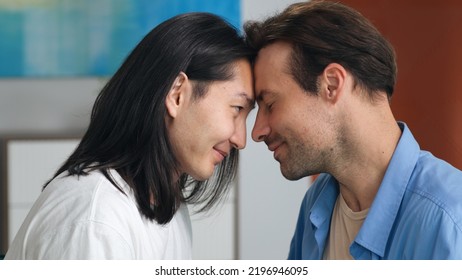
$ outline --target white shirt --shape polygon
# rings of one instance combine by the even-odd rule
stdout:
[[[123,194],[117,189],[99,172],[95,171],[86,176],[60,176],[52,181],[40,195],[23,223],[4,259],[192,259],[192,234],[190,218],[186,205],[181,206],[169,224],[161,225],[142,216],[138,209],[134,195],[130,188],[117,172],[112,170],[110,174],[127,195]]]

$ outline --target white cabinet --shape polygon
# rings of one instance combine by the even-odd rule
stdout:
[[[74,138],[72,139],[6,139],[3,143],[4,166],[3,171],[4,193],[6,193],[6,217],[7,223],[3,222],[3,227],[7,228],[3,242],[9,245],[14,237],[34,202],[39,195],[44,184],[49,180],[64,161],[72,152],[76,147],[80,140]]]

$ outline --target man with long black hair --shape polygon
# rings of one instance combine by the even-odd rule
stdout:
[[[138,44],[102,90],[95,102],[88,130],[77,148],[46,185],[21,227],[6,255],[6,259],[191,259],[191,223],[185,203],[205,202],[204,210],[208,209],[224,195],[237,170],[238,150],[244,148],[246,141],[246,117],[254,105],[254,98],[250,61],[253,55],[235,28],[217,16],[206,13],[188,13],[171,18],[155,28]]]

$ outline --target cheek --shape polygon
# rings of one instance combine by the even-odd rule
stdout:
[[[203,118],[198,119],[199,130],[202,132],[196,134],[202,135],[199,137],[208,137],[207,141],[211,141],[215,143],[216,142],[221,142],[227,139],[229,139],[234,132],[235,127],[237,123],[231,113],[220,110],[213,110]]]
[[[278,130],[297,125],[301,120],[301,116],[296,113],[295,113],[293,108],[287,108],[277,107],[279,108],[274,108],[272,112],[267,114],[267,120],[269,125],[272,129],[276,129]]]
[[[229,139],[234,135],[241,124],[236,120],[228,118],[222,118],[222,119],[221,123],[215,120],[214,124],[215,126],[215,130],[214,128],[216,138],[220,141],[224,141]]]
[[[269,120],[270,125],[273,131],[282,135],[289,138],[303,139],[312,136],[313,130],[313,125],[316,125],[312,118],[307,115],[306,112],[291,108],[286,110],[281,114],[276,115],[272,116]]]

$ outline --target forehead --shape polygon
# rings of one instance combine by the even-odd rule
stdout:
[[[290,43],[282,42],[275,42],[261,49],[258,54],[255,64],[254,73],[256,94],[263,90],[267,90],[273,86],[279,85],[292,79],[289,73],[289,59],[292,52],[292,46]]]
[[[208,88],[208,92],[205,96],[206,98],[210,95],[215,95],[219,98],[225,100],[222,96],[233,98],[242,98],[247,99],[249,103],[255,102],[254,101],[253,82],[252,78],[253,78],[251,66],[249,61],[243,59],[236,61],[233,65],[232,69],[233,74],[231,79],[222,81],[215,81],[210,84]]]
[[[244,59],[240,59],[235,63],[233,79],[232,80],[236,85],[235,92],[239,97],[244,97],[250,101],[248,102],[254,102],[253,81],[253,77],[252,68],[250,62]]]
[[[277,41],[261,49],[258,54],[256,61],[256,65],[270,65],[282,67],[286,68],[287,63],[292,51],[292,46],[290,43],[282,41]]]

